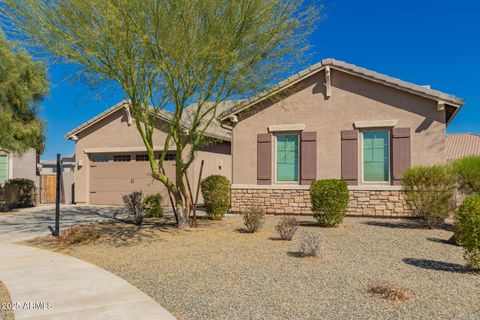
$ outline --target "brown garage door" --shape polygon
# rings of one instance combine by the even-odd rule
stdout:
[[[163,197],[163,205],[170,205],[167,191],[162,183],[153,179],[150,173],[151,171],[148,162],[133,161],[127,162],[92,162],[90,168],[90,204],[108,204],[119,205],[123,204],[122,196],[134,191],[141,191],[145,194],[149,194],[160,193]],[[174,161],[167,161],[164,166],[169,177],[174,177]]]

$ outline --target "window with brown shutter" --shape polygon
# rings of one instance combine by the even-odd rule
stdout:
[[[358,130],[346,130],[341,132],[341,177],[350,185],[358,185]]]
[[[312,181],[316,179],[317,175],[317,157],[316,142],[317,136],[316,132],[302,132],[301,137],[301,185],[309,185]]]
[[[392,158],[393,185],[401,185],[402,176],[403,172],[411,166],[411,141],[410,128],[393,128],[392,133]]]
[[[257,184],[262,185],[267,185],[272,183],[272,135],[267,133],[268,134],[257,134]]]

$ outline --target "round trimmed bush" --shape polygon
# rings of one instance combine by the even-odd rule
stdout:
[[[459,244],[463,246],[465,251],[465,258],[467,261],[467,266],[473,269],[480,269],[480,195],[477,194],[466,197],[459,209],[456,217],[455,232],[455,236]]]
[[[344,180],[336,179],[327,179],[323,180],[316,180],[311,183],[310,190],[310,197],[314,216],[321,226],[330,227],[339,225],[342,222],[348,208],[349,196],[349,192],[347,184]]]
[[[143,203],[145,207],[145,211],[144,215],[146,218],[153,217],[161,218],[164,214],[163,209],[161,206],[162,197],[161,195],[157,193],[158,194],[152,194],[148,195],[143,199]]]
[[[207,215],[209,219],[216,220],[221,220],[228,209],[230,204],[230,200],[231,184],[229,180],[225,177],[220,175],[212,175],[202,180],[201,185],[201,189]]]

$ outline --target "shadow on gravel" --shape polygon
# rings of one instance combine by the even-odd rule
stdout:
[[[458,245],[455,241],[453,237],[452,237],[448,239],[444,239],[428,237],[429,238],[425,238],[429,241],[437,243],[445,244],[449,245],[458,246]]]
[[[418,219],[404,220],[392,220],[391,222],[383,221],[376,221],[372,220],[364,222],[364,224],[372,226],[382,227],[396,229],[420,229],[431,230],[422,220]],[[450,224],[439,224],[435,229],[450,231],[454,232],[454,226]]]
[[[304,221],[299,221],[299,226],[306,227],[314,227],[321,228],[321,226],[315,221],[310,221],[306,220]]]
[[[431,270],[451,272],[456,273],[469,274],[473,274],[478,273],[471,270],[462,265],[458,264],[432,260],[426,259],[408,258],[404,258],[403,262],[410,265],[425,269]]]

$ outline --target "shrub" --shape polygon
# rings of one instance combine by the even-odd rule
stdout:
[[[155,217],[159,218],[163,217],[164,214],[163,209],[161,206],[162,196],[159,194],[151,194],[153,195],[148,195],[143,199],[144,209],[144,217]]]
[[[373,295],[392,302],[398,303],[402,303],[408,300],[414,296],[414,293],[410,289],[406,288],[398,287],[400,286],[387,282],[381,282],[374,284],[369,287],[368,292]]]
[[[322,233],[318,232],[309,232],[305,231],[301,233],[299,244],[299,252],[302,256],[307,257],[312,256],[316,256],[320,255],[321,251],[323,251],[324,238]]]
[[[349,193],[347,184],[344,180],[332,179],[328,179],[324,180],[317,180],[312,182],[310,188],[310,195],[312,207],[312,211],[314,212],[314,216],[320,225],[328,227],[338,225],[342,222],[348,207]]]
[[[20,208],[30,207],[35,206],[35,186],[33,181],[28,179],[18,178],[20,179],[15,179],[7,180],[1,189],[1,196],[3,200],[4,205],[7,209]]]
[[[245,229],[244,230],[248,233],[253,233],[257,231],[263,226],[265,219],[265,214],[264,210],[261,209],[256,207],[250,207],[247,211],[242,214],[244,222]]]
[[[467,196],[458,210],[455,227],[456,238],[459,244],[463,246],[465,251],[465,258],[467,261],[467,266],[473,269],[480,269],[480,194]]]
[[[80,243],[97,239],[99,236],[98,232],[94,230],[93,226],[78,225],[67,229],[61,232],[59,239],[62,242],[67,245],[79,244]]]
[[[467,194],[476,193],[480,193],[480,156],[471,156],[469,157],[465,157],[454,161],[452,165],[456,174],[459,187],[463,192]]]
[[[201,189],[207,215],[210,219],[217,220],[221,220],[228,209],[230,202],[230,198],[231,186],[230,182],[226,177],[219,175],[212,175],[202,180],[201,185]]]
[[[292,239],[298,228],[298,222],[296,218],[294,217],[282,217],[278,224],[275,227],[281,239],[290,241]]]
[[[405,171],[403,175],[403,183],[406,201],[410,208],[423,218],[431,229],[444,220],[453,209],[455,189],[455,175],[451,167],[447,165],[435,165],[430,167],[419,166],[410,168]]]
[[[134,224],[139,225],[141,225],[143,221],[144,213],[144,205],[142,201],[142,192],[133,192],[131,193],[123,196],[122,198],[126,208],[127,208],[129,216],[133,220]]]

